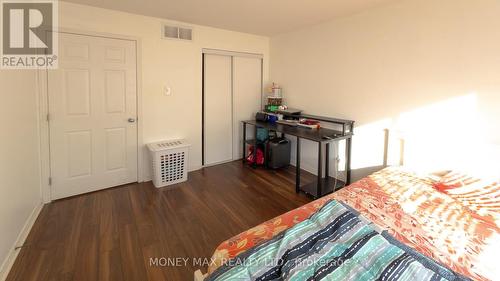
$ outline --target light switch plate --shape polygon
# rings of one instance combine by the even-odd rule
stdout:
[[[171,96],[172,94],[171,88],[168,86],[164,86],[163,89],[163,94],[166,96]]]

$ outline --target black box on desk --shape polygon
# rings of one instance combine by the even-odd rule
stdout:
[[[276,169],[288,166],[290,163],[291,145],[290,141],[284,138],[277,138],[269,141],[267,145],[267,166],[272,169]]]

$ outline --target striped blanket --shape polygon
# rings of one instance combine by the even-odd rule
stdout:
[[[207,281],[220,280],[361,280],[469,280],[440,265],[397,241],[385,232],[379,232],[376,227],[348,206],[333,200],[326,204],[309,218],[299,223],[268,241],[252,248],[236,257],[226,261],[214,272],[206,278]]]

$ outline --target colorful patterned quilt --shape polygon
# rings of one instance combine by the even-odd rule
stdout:
[[[369,222],[359,217],[357,212],[334,200],[328,202],[319,210],[310,217],[277,235],[273,238],[243,253],[221,267],[208,277],[205,281],[264,280],[392,280],[408,281],[413,280],[444,280],[468,280],[441,266],[410,248],[406,247],[385,233],[383,234]]]
[[[437,180],[393,167],[385,169],[359,181],[333,194],[310,203],[242,233],[222,243],[216,250],[213,256],[217,263],[208,270],[212,272],[225,261],[229,260],[251,248],[272,238],[287,229],[308,218],[328,201],[334,199],[347,204],[400,241],[457,272],[476,280],[494,280],[496,276],[500,276],[497,253],[500,248],[500,187],[497,183],[480,180],[472,180],[468,177],[457,180],[456,174],[451,173]]]

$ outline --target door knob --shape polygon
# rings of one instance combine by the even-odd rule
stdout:
[[[136,119],[134,118],[129,118],[128,121],[130,123],[135,123]]]

